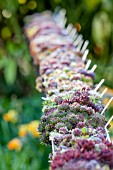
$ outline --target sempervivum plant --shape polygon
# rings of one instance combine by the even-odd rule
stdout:
[[[40,133],[41,142],[47,144],[51,144],[52,148],[51,161],[51,170],[113,170],[113,144],[109,142],[110,140],[109,135],[107,129],[112,117],[111,117],[109,122],[106,122],[105,118],[104,113],[112,99],[108,103],[106,106],[103,105],[101,99],[106,91],[105,89],[101,94],[98,90],[104,81],[103,78],[97,86],[93,86],[93,80],[95,75],[94,72],[97,66],[95,64],[90,70],[89,68],[91,61],[86,59],[88,52],[87,47],[88,41],[83,42],[82,35],[78,35],[77,31],[71,23],[65,28],[66,19],[65,14],[65,10],[61,9],[58,13],[45,12],[41,14],[37,14],[27,18],[27,23],[25,29],[25,33],[29,40],[29,44],[30,52],[33,58],[34,63],[36,66],[39,65],[39,72],[40,76],[36,79],[36,86],[37,90],[45,92],[46,96],[42,98],[46,101],[44,101],[42,110],[44,114],[41,118],[41,122],[38,129]]]
[[[66,66],[60,68],[60,65],[56,64],[58,65],[55,64],[56,68],[55,69],[51,68],[51,63],[46,62],[47,66],[43,66],[45,67],[43,69],[47,70],[46,71],[40,78],[41,78],[42,87],[45,92],[50,95],[54,94],[57,88],[57,92],[59,89],[59,92],[64,91],[71,90],[78,84],[82,84],[82,86],[88,85],[92,87],[93,85],[93,83],[94,73],[90,72],[86,70],[80,70],[80,65],[82,68],[82,64],[81,66],[79,62],[79,66],[74,65],[74,69]],[[38,90],[39,79],[36,81],[37,87]],[[41,70],[40,72],[42,72]],[[52,65],[53,67],[53,64]]]
[[[60,128],[66,127],[68,129],[67,130],[66,134],[70,134],[70,131],[72,131],[74,136],[77,138],[79,137],[86,138],[90,137],[95,135],[99,137],[101,133],[105,138],[106,136],[104,128],[104,127],[106,123],[105,118],[104,116],[100,115],[101,110],[102,112],[103,106],[98,96],[88,93],[89,88],[83,88],[80,90],[75,91],[71,94],[67,94],[56,96],[51,97],[47,100],[44,102],[44,106],[43,108],[44,114],[41,119],[41,122],[39,126],[39,131],[41,134],[41,141],[44,143],[49,143],[49,136],[51,131],[54,131],[60,133]],[[101,131],[98,131],[99,127],[101,127]],[[65,138],[64,136],[63,139]]]
[[[88,87],[83,87],[80,86],[78,90],[76,90],[76,87],[67,93],[57,94],[57,97],[56,95],[52,95],[52,97],[48,98],[47,98],[45,102],[43,102],[44,107],[43,108],[43,112],[46,113],[46,112],[48,113],[51,108],[55,108],[60,111],[68,111],[77,112],[78,114],[78,110],[81,110],[81,112],[87,112],[89,114],[98,112],[101,113],[104,108],[104,105],[103,105],[100,97],[99,94],[93,94],[92,92],[92,88]]]
[[[89,170],[108,170],[113,169],[113,144],[109,143],[108,141],[104,141],[99,143],[91,140],[87,140],[85,139],[83,140],[78,140],[77,139],[75,148],[71,149],[66,150],[68,151],[61,152],[57,152],[51,163],[51,170]]]
[[[66,126],[65,127],[61,127],[58,132],[51,132],[51,135],[49,136],[53,136],[54,146],[55,146],[55,150],[59,150],[59,146],[63,146],[64,147],[65,145],[65,148],[70,148],[75,146],[76,142],[76,140],[81,139],[90,139],[96,141],[100,141],[98,142],[105,140],[106,138],[106,134],[104,128],[100,127],[96,128],[95,129],[90,127],[88,128],[84,126],[83,128],[75,128],[71,130],[68,130]]]
[[[48,143],[49,141],[49,136],[52,130],[53,131],[64,135],[60,135],[63,136],[59,138],[59,135],[56,135],[57,140],[57,144],[61,143],[61,141],[63,145],[70,145],[72,137],[74,136],[75,140],[77,138],[88,138],[92,136],[96,136],[100,138],[105,138],[106,136],[104,126],[106,122],[104,117],[99,115],[98,113],[89,115],[86,113],[82,113],[78,112],[77,114],[64,112],[59,112],[57,113],[54,109],[54,113],[50,113],[47,115],[43,115],[41,119],[41,122],[39,126],[39,131],[41,134],[41,141],[44,143]],[[66,135],[71,134],[71,139],[68,140],[68,144],[67,142]],[[63,131],[66,127],[67,131]]]

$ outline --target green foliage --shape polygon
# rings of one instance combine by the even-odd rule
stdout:
[[[3,170],[31,170],[29,169],[38,170],[47,170],[48,164],[48,156],[49,148],[40,145],[40,142],[35,139],[35,141],[34,142],[32,138],[31,140],[27,141],[27,142],[23,149],[19,152],[14,151],[10,151],[6,148],[4,148],[0,146],[0,157],[3,159],[0,159],[0,169]],[[32,147],[31,145],[30,143],[32,143]]]
[[[38,170],[44,170],[48,169],[48,155],[50,152],[50,147],[45,146],[41,145],[39,139],[34,137],[30,135],[28,135],[22,138],[19,137],[24,145],[20,151],[10,151],[7,147],[7,143],[11,140],[16,137],[18,137],[18,129],[21,124],[29,123],[30,121],[40,119],[41,113],[41,95],[37,95],[39,96],[32,96],[29,98],[18,99],[14,98],[12,99],[4,98],[0,100],[0,157],[3,159],[0,159],[0,170],[31,170],[29,169]],[[3,119],[4,114],[8,112],[8,111],[13,109],[18,112],[18,119],[16,123],[14,123],[8,122]]]
[[[4,68],[4,77],[7,83],[9,84],[13,84],[14,83],[16,78],[17,66],[15,60],[11,59],[8,59],[8,63],[7,61],[6,64]]]
[[[2,159],[0,159],[0,169],[3,170],[7,169],[8,170],[30,170],[32,168],[34,170],[39,170],[44,169],[42,170],[47,170],[48,165],[47,160],[48,162],[48,156],[47,151],[48,153],[48,148],[43,147],[43,149],[40,145],[38,150],[37,147],[35,151],[34,151],[32,147],[29,147],[28,143],[23,149],[22,151],[18,152],[12,151],[8,151],[8,149],[6,148],[1,148],[0,151],[0,157],[2,157]],[[33,140],[30,141],[28,141],[33,143]],[[39,146],[39,141],[38,144]],[[37,154],[36,152],[37,150]]]

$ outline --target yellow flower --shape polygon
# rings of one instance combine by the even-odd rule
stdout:
[[[39,121],[37,120],[33,120],[35,121],[31,121],[28,125],[28,132],[34,136],[35,137],[39,137],[39,132],[37,132],[38,124],[39,126]]]
[[[39,137],[39,132],[37,132],[37,128],[39,124],[39,121],[38,120],[34,120],[34,121],[29,122],[31,123],[20,125],[19,130],[18,136],[19,135],[21,137],[25,137],[28,133],[35,137]]]
[[[22,146],[22,144],[20,140],[21,139],[15,138],[10,141],[9,142],[7,145],[7,146],[9,149],[10,150],[19,150],[17,151],[21,150]]]
[[[9,110],[8,112],[3,115],[3,119],[8,122],[16,123],[18,119],[18,114],[16,110]]]
[[[25,137],[27,135],[28,129],[28,124],[23,124],[25,125],[20,125],[19,130],[19,131],[18,135],[21,137]]]

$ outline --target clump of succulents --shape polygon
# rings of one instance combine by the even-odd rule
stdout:
[[[89,170],[108,170],[113,169],[113,145],[107,141],[103,140],[105,141],[99,143],[91,140],[87,140],[85,139],[83,140],[78,140],[77,139],[75,148],[71,149],[67,149],[67,151],[63,152],[57,152],[51,163],[51,170]]]
[[[30,19],[25,28],[25,33],[29,40],[29,46],[31,54],[33,58],[34,63],[37,67],[39,64],[39,69],[40,77],[37,78],[36,83],[36,88],[40,91],[44,91],[46,95],[44,99],[42,112],[44,113],[41,118],[41,122],[38,129],[40,133],[41,137],[41,142],[47,144],[52,144],[51,165],[51,170],[113,170],[113,144],[107,141],[108,135],[105,128],[106,123],[105,116],[103,116],[103,112],[106,108],[102,103],[101,98],[104,93],[100,95],[98,91],[99,87],[102,82],[95,88],[93,84],[93,80],[95,76],[94,71],[96,67],[95,65],[91,70],[88,70],[90,61],[86,62],[86,55],[88,54],[87,47],[88,43],[86,40],[83,45],[82,36],[77,34],[75,30],[70,23],[65,30],[63,23],[65,19],[65,9],[61,10],[59,15],[55,13],[53,16],[51,12],[45,12],[41,14],[37,14],[30,17]]]
[[[104,128],[105,122],[106,122],[104,117],[99,115],[99,113],[88,114],[87,112],[82,112],[78,111],[76,112],[72,112],[60,111],[55,108],[52,108],[45,114],[41,117],[41,122],[38,129],[41,134],[42,137],[41,140],[43,143],[48,143],[50,132],[53,131],[60,133],[62,133],[60,129],[66,127],[67,129],[66,133],[63,134],[65,139],[65,134],[70,134],[70,131],[74,130],[73,131],[73,135],[76,137],[89,137],[95,135],[99,137],[100,134],[106,137]],[[99,129],[100,127],[100,131]]]
[[[73,135],[76,137],[85,137],[87,138],[94,135],[99,136],[99,134],[104,135],[102,136],[106,137],[104,128],[106,122],[104,117],[100,114],[104,107],[101,102],[99,98],[99,96],[95,96],[89,93],[90,88],[82,88],[81,90],[77,90],[71,94],[70,95],[65,94],[62,96],[58,96],[52,97],[44,102],[44,106],[43,108],[44,114],[41,119],[41,122],[39,126],[39,131],[41,134],[41,141],[44,143],[49,143],[49,136],[51,131],[54,131],[60,133],[60,128],[66,127],[68,131],[69,134],[71,129],[72,132],[73,130]],[[98,130],[100,126],[103,130],[99,131]]]

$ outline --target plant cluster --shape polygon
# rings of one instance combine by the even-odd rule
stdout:
[[[40,75],[36,81],[36,86],[38,90],[42,90],[46,93],[46,97],[44,97],[43,108],[42,110],[44,114],[41,119],[41,122],[38,129],[40,133],[41,137],[41,142],[47,144],[51,144],[52,146],[51,170],[83,170],[81,169],[90,170],[106,170],[113,169],[113,144],[107,141],[108,134],[106,133],[105,128],[106,123],[105,116],[103,116],[102,112],[105,108],[102,102],[102,94],[98,91],[100,87],[100,84],[95,87],[93,84],[95,66],[91,69],[89,69],[89,61],[86,60],[87,54],[86,56],[88,43],[86,40],[83,44],[82,36],[78,34],[76,29],[70,24],[65,29],[65,10],[63,9],[58,13],[44,12],[40,14],[35,14],[26,18],[25,33],[29,41],[29,47],[35,66],[39,65],[39,71]]]

